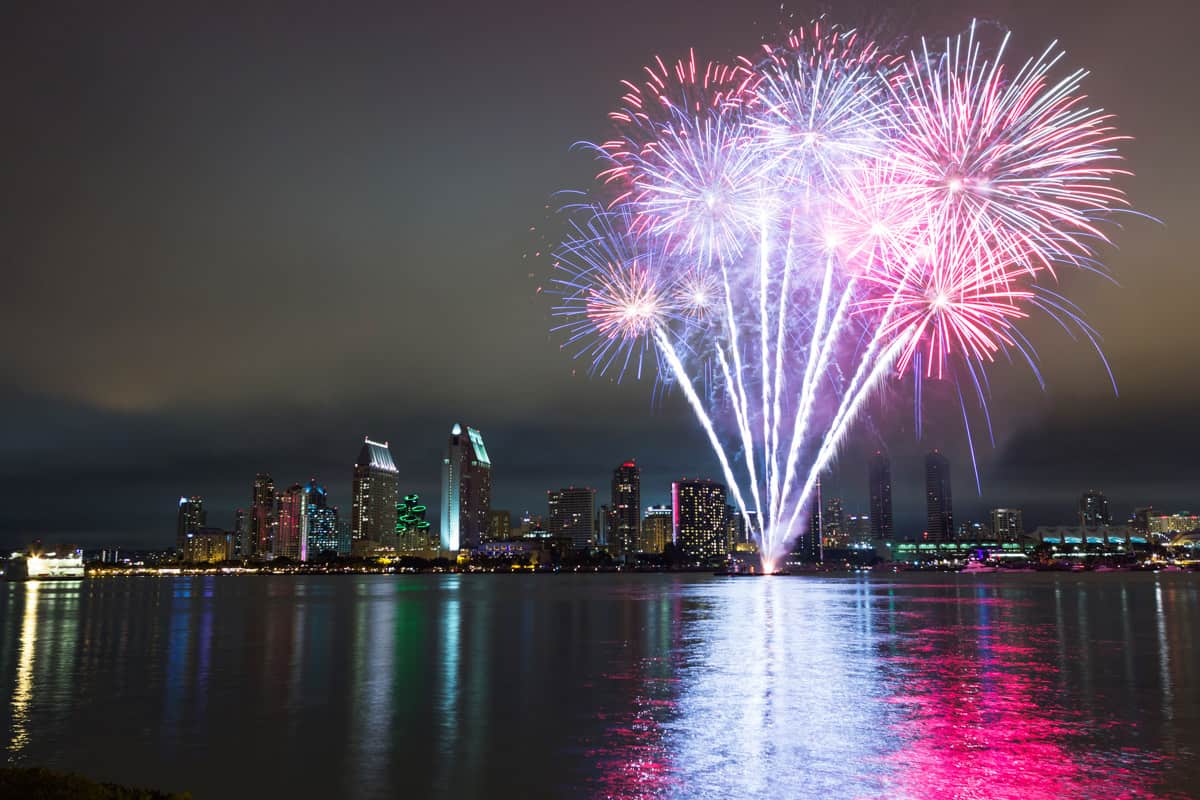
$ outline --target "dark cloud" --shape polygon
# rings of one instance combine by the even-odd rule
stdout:
[[[550,191],[584,183],[592,165],[568,145],[600,134],[618,83],[656,53],[745,51],[778,26],[778,4],[670,3],[486,3],[418,8],[396,3],[207,5],[144,3],[47,3],[4,12],[0,77],[7,120],[0,137],[6,155],[0,221],[6,255],[0,308],[1,470],[6,488],[0,536],[14,544],[32,533],[104,540],[168,542],[178,494],[202,493],[226,523],[260,468],[287,482],[317,474],[346,505],[351,461],[363,432],[395,441],[406,481],[435,495],[440,447],[451,420],[462,418],[484,428],[497,463],[497,505],[540,506],[546,487],[573,482],[604,486],[612,464],[636,454],[646,467],[647,499],[664,499],[670,476],[716,472],[701,436],[677,398],[653,406],[649,387],[585,379],[555,344],[529,259]],[[1122,508],[1145,502],[1198,505],[1194,462],[1199,426],[1187,405],[1200,387],[1194,362],[1197,230],[1195,131],[1199,124],[1190,51],[1198,13],[1190,2],[1055,2],[925,0],[898,10],[860,0],[838,5],[840,19],[886,31],[954,32],[974,15],[1012,27],[1018,53],[1060,38],[1072,61],[1095,70],[1087,85],[1095,103],[1120,114],[1135,206],[1166,224],[1129,216],[1107,261],[1120,288],[1090,275],[1065,276],[1066,287],[1100,331],[1122,394],[1115,398],[1094,352],[1040,322],[1033,325],[1049,385],[1046,394],[1017,366],[994,371],[996,448],[976,437],[984,495],[976,498],[956,399],[933,394],[924,440],[916,441],[903,386],[861,426],[829,484],[861,506],[865,452],[880,445],[896,453],[901,524],[919,525],[919,452],[934,443],[952,453],[957,497],[966,514],[994,502],[1025,503],[1048,521],[1066,517],[1079,489],[1099,482]],[[800,19],[821,9],[796,2]]]

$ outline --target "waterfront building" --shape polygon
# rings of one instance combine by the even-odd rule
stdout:
[[[602,503],[596,513],[595,525],[596,537],[596,544],[600,547],[607,547],[610,543],[610,530],[613,522],[612,517],[612,512],[610,506]]]
[[[490,525],[492,478],[491,463],[480,432],[475,429],[455,423],[451,429],[446,455],[443,460],[441,526],[440,546],[444,550],[453,552],[475,549],[486,535]]]
[[[234,541],[233,557],[237,559],[247,558],[250,551],[249,532],[250,517],[244,509],[238,508],[235,512],[234,527],[233,531]]]
[[[315,477],[304,487],[299,560],[308,561],[320,555],[330,553],[339,556],[346,556],[350,554],[349,543],[340,541],[338,534],[338,518],[337,509],[328,506],[326,489],[316,483]]]
[[[939,543],[952,541],[955,533],[952,506],[950,467],[949,460],[936,449],[925,455],[925,494],[927,514],[925,541]]]
[[[176,549],[182,553],[186,543],[188,534],[205,527],[206,521],[206,516],[201,496],[179,497],[179,503],[177,523]]]
[[[488,540],[493,542],[506,541],[512,538],[512,516],[510,511],[505,509],[503,510],[494,509],[489,512]]]
[[[818,478],[809,502],[806,525],[793,544],[791,554],[791,560],[802,563],[820,563],[823,559],[823,506],[821,496],[821,482]]]
[[[691,560],[702,561],[723,556],[727,553],[725,532],[726,500],[726,486],[715,481],[682,479],[674,482],[672,486],[673,541]]]
[[[253,489],[250,517],[250,529],[248,557],[269,558],[272,552],[275,526],[275,512],[277,501],[274,482],[270,475],[265,473],[258,473],[255,477]]]
[[[234,535],[230,532],[214,528],[199,528],[187,534],[182,552],[184,561],[194,563],[219,563],[233,558],[234,540]]]
[[[1108,500],[1102,491],[1092,489],[1085,492],[1081,495],[1078,508],[1079,524],[1084,527],[1094,527],[1107,526],[1111,524],[1111,517]]]
[[[1151,514],[1147,516],[1146,532],[1150,534],[1164,535],[1164,536],[1190,532],[1200,529],[1200,517],[1185,511],[1174,514]]]
[[[661,554],[664,550],[666,544],[672,540],[672,508],[668,506],[650,506],[646,510],[639,532],[637,550],[644,553],[655,554]]]
[[[406,495],[396,504],[396,548],[398,552],[414,555],[437,549],[438,542],[434,540],[430,524],[426,518],[427,506],[415,492]]]
[[[990,511],[992,533],[999,542],[1017,542],[1024,534],[1022,510],[1014,508],[997,508]]]
[[[869,459],[868,470],[870,506],[868,518],[871,526],[870,539],[875,540],[890,540],[894,538],[894,524],[892,502],[892,480],[889,457],[878,451]]]
[[[274,544],[272,556],[276,558],[287,558],[293,560],[301,560],[302,534],[302,527],[305,508],[305,487],[297,483],[278,495]]]
[[[373,547],[393,542],[396,521],[395,512],[398,499],[398,473],[387,442],[378,442],[364,436],[364,442],[353,468],[352,493],[352,545],[364,553]]]
[[[640,470],[633,459],[624,462],[614,470],[611,485],[611,502],[610,506],[611,522],[609,533],[609,545],[618,553],[630,553],[636,550],[640,538],[641,518]]]
[[[825,501],[822,521],[823,527],[823,537],[826,544],[834,548],[843,548],[849,543],[849,537],[845,525],[845,518],[843,504],[840,497],[828,497]]]
[[[595,517],[595,489],[584,487],[569,487],[547,493],[547,530],[552,538],[569,540],[574,550],[588,550],[596,546]]]
[[[867,515],[849,515],[846,522],[851,546],[860,547],[869,547],[872,543],[873,527],[871,518]]]

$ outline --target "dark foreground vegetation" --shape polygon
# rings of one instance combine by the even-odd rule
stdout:
[[[67,773],[59,773],[40,768],[24,769],[0,768],[0,798],[20,798],[24,800],[190,800],[190,793],[171,793],[96,782],[80,776]]]

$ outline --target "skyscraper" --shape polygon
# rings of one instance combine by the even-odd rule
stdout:
[[[275,558],[301,559],[301,539],[305,500],[305,487],[298,483],[279,494],[276,517],[276,524],[273,554]]]
[[[809,504],[807,525],[801,534],[794,543],[791,554],[793,558],[805,563],[820,563],[823,559],[823,546],[822,542],[823,520],[823,509],[820,479],[818,478]]]
[[[337,509],[328,506],[326,489],[318,484],[314,477],[303,489],[303,504],[302,511],[299,560],[308,561],[324,553],[331,552],[339,556],[350,555],[345,543],[338,541]]]
[[[431,525],[426,518],[427,507],[416,493],[406,494],[396,505],[397,520],[396,525],[397,542],[396,546],[398,551],[412,554],[437,548],[437,542],[432,539]]]
[[[870,505],[869,513],[871,536],[872,540],[890,540],[894,538],[894,528],[892,504],[892,480],[890,468],[890,461],[886,455],[878,451],[869,459],[869,483]]]
[[[949,461],[936,448],[925,456],[927,524],[926,528],[927,542],[949,542],[953,540],[955,532],[953,517],[950,469]]]
[[[672,533],[672,508],[668,506],[651,506],[646,509],[646,513],[641,526],[637,548],[639,552],[655,554],[662,553],[667,542],[671,541]]]
[[[443,461],[443,490],[440,540],[442,549],[452,551],[476,549],[489,529],[492,482],[491,463],[480,432],[473,428],[464,428],[456,422],[451,429],[447,454]]]
[[[396,516],[396,504],[398,500],[398,473],[387,442],[376,442],[364,436],[364,443],[353,469],[352,496],[352,543],[361,548],[391,542],[395,532]]]
[[[716,481],[683,479],[672,483],[673,541],[690,558],[696,561],[702,561],[726,555],[725,541],[726,487]]]
[[[275,520],[276,495],[274,482],[270,475],[265,473],[258,473],[255,477],[252,497],[250,523],[250,548],[247,555],[262,558],[268,558],[272,551]]]
[[[239,508],[235,510],[233,537],[233,558],[247,558],[250,551],[249,533],[250,517],[244,509]]]
[[[845,515],[842,501],[840,497],[829,497],[824,501],[823,528],[823,535],[833,547],[845,547],[849,541],[849,535],[845,525]]]
[[[180,554],[184,551],[189,533],[193,533],[204,527],[206,522],[206,514],[203,508],[203,499],[197,496],[179,498],[176,547]]]
[[[1007,508],[997,508],[991,510],[991,529],[997,540],[1001,542],[1016,542],[1024,533],[1021,509]]]
[[[1084,527],[1094,527],[1111,525],[1111,517],[1107,498],[1100,490],[1088,490],[1081,495],[1078,509],[1080,525]]]
[[[547,529],[554,538],[568,538],[574,550],[588,550],[596,545],[595,523],[595,489],[583,487],[568,487],[555,491],[548,491],[547,496]]]
[[[489,530],[488,541],[506,541],[510,539],[512,534],[512,518],[510,510],[496,510],[494,509],[489,512]]]
[[[641,527],[640,470],[632,459],[623,463],[614,470],[611,486],[611,524],[608,538],[610,547],[620,553],[631,553],[636,549]]]

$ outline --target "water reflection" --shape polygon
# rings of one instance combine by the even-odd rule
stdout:
[[[18,649],[16,680],[11,702],[12,734],[10,746],[10,760],[15,761],[29,741],[29,709],[33,694],[34,676],[34,661],[37,642],[38,608],[38,595],[41,583],[36,580],[24,584],[22,621]]]
[[[1200,583],[1191,576],[1099,576],[968,580],[955,577],[717,580],[707,576],[248,578],[191,578],[10,586],[0,599],[0,680],[11,689],[10,703],[0,705],[0,726],[10,727],[9,761],[77,770],[103,779],[192,791],[198,797],[468,797],[720,798],[770,796],[836,798],[1015,798],[1154,797],[1189,791],[1199,779],[1200,667],[1196,631]],[[234,785],[216,764],[252,764]]]

